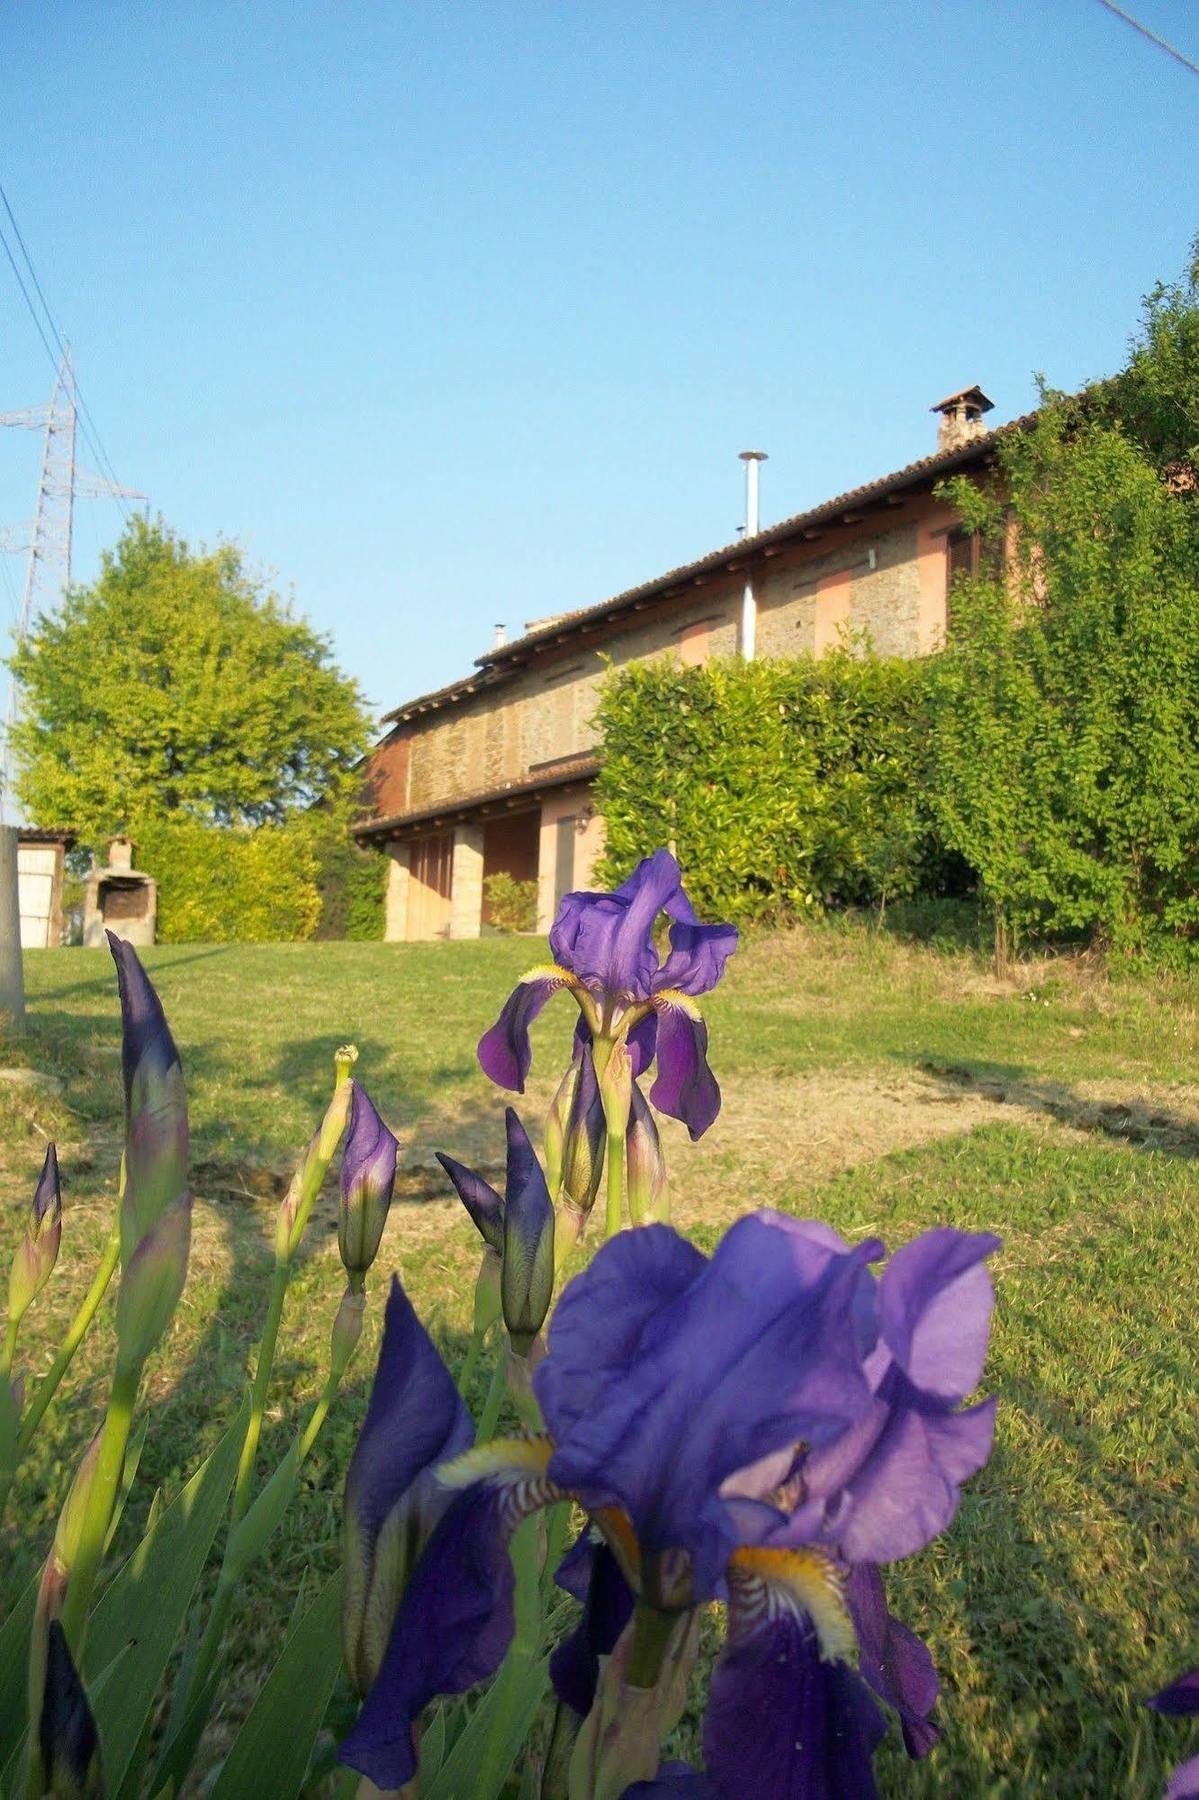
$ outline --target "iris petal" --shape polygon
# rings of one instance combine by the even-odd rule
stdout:
[[[781,1566],[776,1577],[761,1560],[730,1571],[729,1640],[713,1672],[704,1727],[704,1761],[721,1794],[742,1800],[874,1800],[873,1755],[886,1726],[862,1679],[825,1642],[805,1604],[820,1583],[817,1570],[796,1588]]]
[[[727,924],[701,924],[682,895],[688,917],[685,921],[673,923],[669,931],[670,952],[654,980],[654,989],[675,988],[690,995],[704,994],[714,988],[722,978],[727,961],[737,948],[739,934],[734,926]]]
[[[569,970],[551,965],[537,967],[528,971],[506,1001],[497,1021],[480,1039],[477,1052],[480,1065],[491,1080],[506,1089],[523,1093],[532,1057],[528,1034],[531,1024],[551,996],[562,988],[572,984],[573,978]]]
[[[425,1705],[437,1695],[461,1693],[497,1670],[513,1633],[513,1574],[507,1546],[520,1521],[561,1496],[544,1475],[550,1447],[544,1438],[492,1440],[439,1467],[438,1477],[448,1488],[460,1490],[444,1512],[405,1591],[375,1682],[339,1755],[383,1790],[404,1787],[418,1765],[411,1727]]]
[[[949,1523],[957,1509],[961,1483],[984,1465],[991,1450],[996,1402],[992,1399],[959,1413],[930,1404],[892,1366],[868,1409],[838,1443],[813,1451],[802,1469],[809,1502],[780,1535],[781,1542],[812,1534],[814,1503],[825,1503],[823,1541],[832,1541],[850,1562],[889,1562],[920,1550]]]
[[[659,965],[652,932],[658,916],[681,892],[678,865],[668,851],[660,850],[640,862],[629,878],[612,894],[581,892],[565,895],[550,935],[550,948],[557,962],[574,971],[585,985],[638,1000],[647,999]]]
[[[513,1575],[507,1547],[512,1528],[506,1520],[503,1488],[481,1481],[457,1496],[443,1515],[411,1579],[397,1615],[376,1680],[340,1752],[340,1759],[386,1791],[401,1788],[415,1775],[418,1761],[411,1728],[425,1705],[437,1695],[460,1693],[496,1672],[513,1633]]]
[[[875,1693],[899,1714],[907,1754],[915,1760],[926,1756],[940,1737],[939,1728],[928,1718],[939,1694],[939,1683],[930,1653],[919,1638],[888,1612],[882,1574],[875,1565],[861,1564],[849,1570],[847,1597],[860,1648],[859,1671]]]
[[[981,1260],[999,1247],[1002,1240],[990,1233],[971,1234],[943,1228],[927,1231],[891,1256],[879,1282],[878,1309],[881,1335],[911,1383],[928,1393],[954,1403],[978,1386],[985,1358],[994,1288]]]
[[[1188,1716],[1199,1712],[1199,1667],[1191,1670],[1150,1699],[1147,1704],[1163,1714],[1174,1716]]]
[[[558,1645],[550,1660],[550,1674],[557,1696],[583,1719],[591,1711],[599,1676],[599,1658],[610,1654],[633,1611],[633,1597],[616,1558],[607,1543],[591,1544],[590,1568],[581,1617],[574,1631]]]
[[[656,1076],[649,1098],[660,1111],[686,1124],[693,1142],[703,1135],[720,1111],[720,1089],[707,1061],[708,1032],[705,1021],[682,994],[657,995]]]
[[[450,1500],[431,1475],[434,1464],[461,1454],[473,1440],[473,1425],[456,1387],[397,1279],[393,1278],[384,1321],[382,1348],[366,1416],[347,1474],[345,1525],[346,1545],[343,1616],[347,1661],[360,1687],[366,1688],[373,1678],[408,1574],[411,1556],[429,1534]]]
[[[1163,1800],[1199,1800],[1199,1756],[1190,1759],[1176,1770],[1163,1796]]]

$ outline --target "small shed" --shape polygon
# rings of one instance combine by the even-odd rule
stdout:
[[[117,937],[137,946],[152,945],[156,940],[157,883],[151,876],[133,867],[134,843],[129,837],[119,836],[109,841],[107,867],[93,869],[88,879],[84,906],[83,941],[85,947],[103,947],[106,930],[112,930]]]
[[[59,947],[63,940],[63,898],[65,854],[75,842],[74,832],[21,827],[17,830],[17,861],[21,948],[26,949]]]

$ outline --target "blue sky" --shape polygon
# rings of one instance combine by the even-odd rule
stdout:
[[[740,448],[766,448],[762,516],[769,522],[909,461],[934,447],[933,400],[975,380],[996,400],[995,422],[1027,409],[1037,368],[1066,388],[1119,365],[1145,290],[1180,271],[1199,218],[1193,179],[1199,81],[1092,0],[889,0],[489,4],[388,0],[332,4],[13,0],[0,17],[1,178],[60,324],[73,343],[82,387],[118,473],[193,542],[233,537],[323,631],[379,710],[451,679],[491,642],[492,627],[592,603],[732,538],[742,514]],[[0,261],[0,411],[47,398],[53,375],[6,264]],[[37,440],[0,431],[0,523],[29,517],[36,487]],[[1133,0],[1130,11],[1199,62],[1199,11],[1190,0]],[[112,504],[80,505],[75,576],[86,580],[120,523]],[[0,571],[0,620],[9,617],[23,566],[7,556]]]

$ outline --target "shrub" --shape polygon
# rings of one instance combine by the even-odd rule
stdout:
[[[504,933],[532,932],[537,927],[538,885],[537,880],[518,880],[505,872],[498,872],[487,877],[483,883],[489,921],[495,930]]]

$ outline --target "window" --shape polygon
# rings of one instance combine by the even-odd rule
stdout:
[[[959,526],[946,533],[947,557],[946,627],[952,626],[953,617],[953,588],[958,577],[997,576],[1002,574],[1005,562],[1004,543],[984,540],[979,533],[972,533]]]
[[[1003,542],[985,542],[978,533],[971,533],[960,527],[947,532],[948,578],[950,586],[958,575],[996,575],[1002,572],[1004,564]]]

